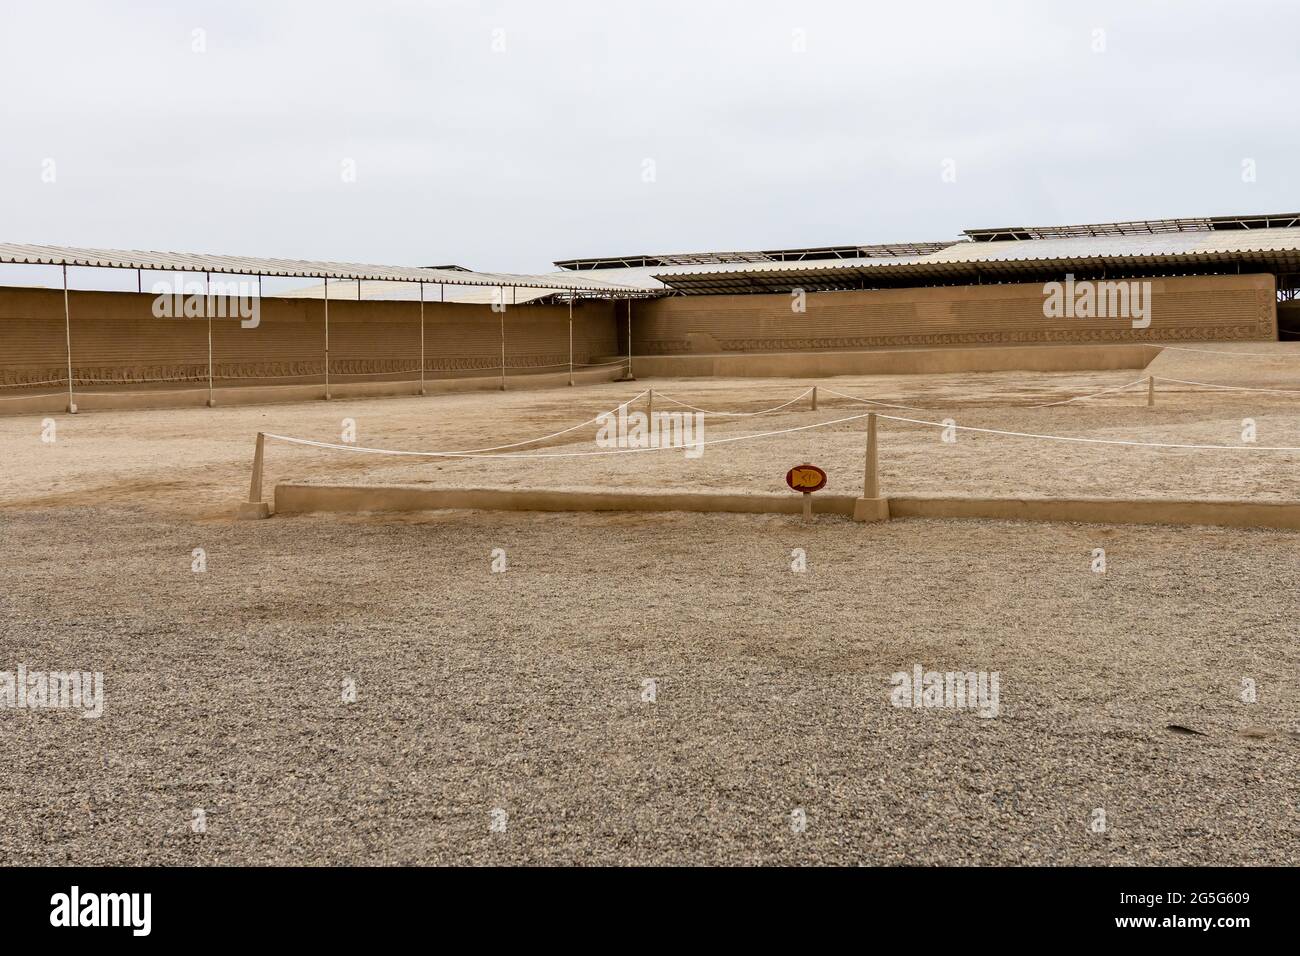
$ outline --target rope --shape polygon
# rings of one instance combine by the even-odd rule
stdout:
[[[1176,379],[1157,376],[1155,378],[1160,381],[1219,389],[1255,392],[1262,392],[1300,395],[1300,390],[1294,390],[1259,388],[1223,385]]]
[[[712,415],[722,417],[750,417],[769,413],[789,406],[801,400],[809,395],[814,390],[810,387],[792,399],[774,407],[752,412],[728,412],[708,410],[682,402],[664,393],[658,393],[657,397],[663,398],[672,403],[706,415]]]
[[[774,436],[823,427],[861,419],[873,413],[863,413],[834,420],[761,433],[708,440],[685,444],[586,452],[494,455],[463,452],[425,452],[385,449],[317,441],[269,433],[264,433],[264,437],[289,443],[342,451],[395,456],[482,459],[532,459],[596,457],[654,451],[695,449],[703,446],[721,444]]]
[[[1245,445],[1241,446],[1143,442],[1127,440],[1098,439],[1017,432],[920,420],[880,414],[881,419],[921,425],[970,431],[1005,436],[1079,443],[1132,446],[1139,447],[1191,449],[1210,449],[1240,451],[1275,451],[1300,452],[1300,447],[1284,446],[1265,446]]]
[[[1150,343],[1156,348],[1221,355],[1276,358],[1300,359],[1300,352],[1290,353],[1258,353],[1202,349]]]
[[[614,414],[619,408],[624,408],[647,394],[647,389],[610,410],[601,413],[593,418],[557,432],[536,438],[504,445],[466,450],[456,453],[465,455],[496,451],[536,443],[566,434],[575,430],[595,423],[606,416]]]
[[[862,398],[838,391],[821,385],[822,390],[830,394],[849,399],[864,404],[874,405],[884,407],[907,410],[930,410],[918,406],[902,405],[893,404]]]
[[[1144,382],[1140,379],[1133,382],[1086,395],[1077,396],[1060,401],[1027,406],[1033,408],[1041,408],[1052,407],[1067,404],[1071,402],[1088,399],[1102,395],[1127,389]]]
[[[18,401],[28,399],[34,399],[38,398],[59,396],[66,397],[67,391],[61,391],[56,393],[43,393],[32,395],[23,395],[0,398],[0,401]]]

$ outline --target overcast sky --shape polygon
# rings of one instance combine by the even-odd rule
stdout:
[[[0,241],[153,249],[536,272],[565,257],[953,239],[961,228],[1299,210],[1300,3],[1222,2],[945,2],[612,2],[68,2],[6,3],[0,35],[3,122],[0,126]]]

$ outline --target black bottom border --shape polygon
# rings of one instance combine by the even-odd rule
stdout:
[[[853,933],[860,938],[980,943],[989,932],[1075,940],[1101,936],[1186,939],[1194,935],[1228,945],[1253,931],[1293,929],[1296,868],[694,869],[174,868],[68,868],[0,868],[0,899],[6,943],[34,937],[146,943],[151,940],[246,940],[326,943],[398,941],[423,930],[487,933],[493,939],[514,928],[536,934],[649,933],[649,939],[690,925],[726,931],[731,942],[749,937],[769,942],[772,933],[804,929]],[[51,925],[71,922],[73,889],[87,922],[120,909],[122,926]],[[143,936],[144,896],[103,901],[99,894],[147,894],[150,932]]]

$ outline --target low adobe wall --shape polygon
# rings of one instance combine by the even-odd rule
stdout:
[[[275,513],[405,511],[452,509],[556,512],[581,511],[672,511],[800,514],[803,496],[688,493],[578,492],[566,491],[482,489],[443,489],[414,485],[325,485],[281,481],[274,489]],[[855,499],[851,496],[813,495],[814,512],[851,515]]]
[[[281,482],[274,489],[274,511],[281,514],[319,512],[404,512],[452,509],[561,512],[707,512],[800,514],[802,507],[801,495],[673,492],[660,493],[559,491],[532,489],[451,489],[412,485],[333,485]],[[1300,501],[1253,501],[1222,499],[985,498],[929,496],[890,496],[881,511],[891,518],[949,518],[1113,524],[1190,525],[1300,530]],[[813,494],[813,513],[853,517],[858,498],[853,496]]]
[[[633,369],[638,376],[680,377],[771,377],[810,378],[843,375],[885,374],[931,374],[1000,371],[1085,371],[1145,368],[1160,352],[1158,345],[1066,345],[1062,346],[985,347],[917,349],[895,349],[872,351],[739,353],[700,355],[664,355],[634,356]]]

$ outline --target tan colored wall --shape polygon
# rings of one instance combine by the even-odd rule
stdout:
[[[680,296],[639,302],[634,306],[633,347],[637,355],[669,355],[803,350],[820,351],[891,347],[1143,342],[1164,340],[1220,341],[1277,339],[1274,276],[1264,275],[1158,278],[1151,281],[1151,326],[1145,330],[1133,329],[1129,319],[1047,319],[1043,315],[1044,295],[1042,283],[865,291],[809,293],[804,314],[792,313],[790,294]]]
[[[71,292],[70,301],[73,374],[79,385],[95,380],[146,379],[207,382],[207,322],[203,319],[159,319],[152,315],[153,295],[109,292]],[[213,319],[214,372],[221,385],[274,381],[288,383],[320,380],[324,367],[324,304],[321,300],[264,299],[258,328],[241,329],[239,319]],[[409,302],[329,300],[331,379],[341,383],[384,377],[419,377],[419,305]],[[0,288],[0,385],[64,378],[67,372],[62,290]],[[425,367],[429,379],[500,374],[500,316],[487,306],[425,303]],[[568,306],[520,305],[504,313],[510,375],[557,371],[568,362]],[[592,301],[574,307],[574,361],[593,362],[616,351],[611,304]]]
[[[698,369],[658,368],[651,358],[637,368],[642,374],[815,375],[873,371],[858,364],[840,367],[851,350],[884,349],[897,356],[910,347],[920,370],[981,368],[960,355],[972,346],[1021,346],[993,367],[1138,367],[1140,356],[1108,350],[1089,357],[1072,348],[1068,361],[1022,346],[1186,341],[1272,340],[1277,337],[1274,279],[1268,275],[1152,279],[1152,325],[1136,331],[1127,319],[1045,319],[1041,283],[809,294],[806,314],[792,314],[789,295],[681,296],[635,303],[632,344],[637,355],[676,357],[680,363],[713,353],[726,357]],[[75,291],[71,295],[73,367],[78,387],[102,387],[102,381],[160,379],[161,383],[207,383],[207,323],[201,319],[159,319],[152,316],[153,295]],[[213,320],[213,349],[217,386],[319,383],[323,372],[324,320],[321,300],[265,299],[258,328],[242,329],[237,319]],[[330,300],[331,384],[418,378],[419,312],[416,303]],[[62,291],[0,288],[0,387],[65,377]],[[466,378],[500,374],[500,316],[485,306],[425,303],[426,378]],[[521,305],[506,311],[507,362],[511,377],[558,371],[568,359],[568,308]],[[575,362],[594,362],[626,351],[624,304],[592,302],[575,307]],[[803,351],[807,367],[771,369],[750,366],[777,351]]]

